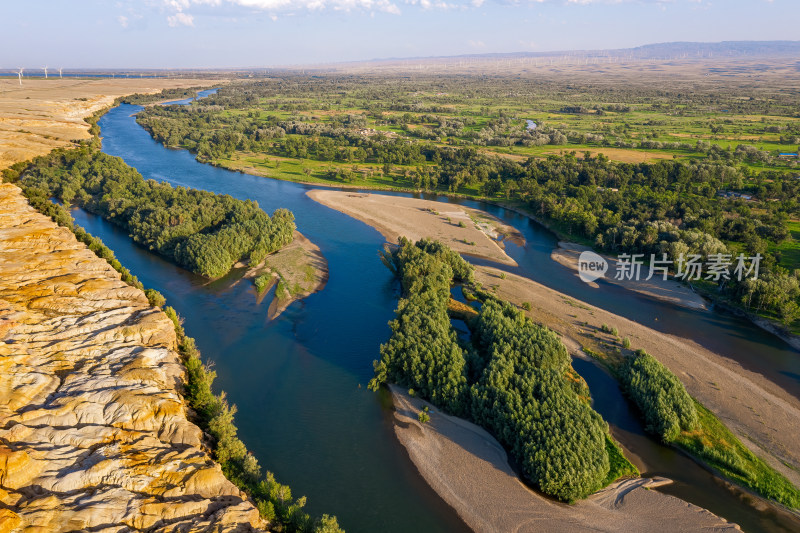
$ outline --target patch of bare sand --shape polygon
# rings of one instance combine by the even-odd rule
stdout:
[[[457,205],[427,200],[392,196],[317,189],[306,193],[314,200],[364,222],[381,232],[390,243],[396,243],[401,235],[413,241],[425,238],[437,239],[461,254],[487,259],[506,265],[516,266],[516,262],[506,254],[498,238],[501,234],[523,243],[523,237],[518,231],[484,212]]]
[[[219,84],[221,80],[185,79],[42,79],[24,78],[22,86],[15,79],[0,79],[0,170],[18,161],[23,161],[48,153],[55,148],[69,146],[76,140],[90,139],[89,126],[83,119],[110,105],[118,97],[136,93],[154,93],[166,88],[186,87]]]
[[[440,412],[427,402],[411,397],[399,387],[391,386],[395,407],[395,432],[425,479],[444,500],[455,509],[464,521],[476,532],[582,532],[637,533],[644,532],[725,532],[741,531],[738,527],[701,508],[674,497],[646,489],[670,481],[662,479],[651,480],[639,478],[623,480],[574,505],[563,504],[544,497],[522,484],[509,465],[505,451],[491,435],[476,425]],[[431,409],[430,422],[420,425],[416,415],[426,405]]]
[[[649,275],[649,267],[643,265],[640,279],[626,280],[618,280],[614,278],[617,271],[617,260],[609,256],[603,256],[609,262],[609,269],[604,280],[645,295],[686,307],[696,309],[707,309],[707,304],[705,300],[685,285],[677,281],[669,279],[664,280],[659,273],[655,273],[654,277],[649,280],[644,279]],[[589,247],[563,241],[558,243],[559,247],[551,252],[551,259],[575,271],[577,276],[578,266],[578,259],[582,251],[592,250]]]
[[[565,344],[574,353],[584,345],[599,351],[608,346],[621,347],[621,339],[628,336],[634,349],[644,349],[663,363],[682,380],[689,393],[713,412],[756,454],[796,484],[800,485],[800,408],[799,400],[762,375],[744,368],[737,362],[719,355],[692,341],[663,333],[569,297],[523,277],[508,273],[501,279],[501,270],[478,266],[475,278],[485,287],[496,291],[497,296],[520,306],[525,302],[531,304],[530,318],[560,333]],[[619,338],[601,331],[603,323],[619,330]]]
[[[329,277],[328,264],[319,247],[299,232],[295,230],[293,243],[270,255],[260,264],[248,270],[244,277],[251,278],[264,274],[272,275],[273,280],[270,285],[283,281],[276,290],[276,294],[268,310],[268,319],[274,319],[293,303],[323,289]],[[259,302],[267,290],[266,288],[263,293],[259,295]]]

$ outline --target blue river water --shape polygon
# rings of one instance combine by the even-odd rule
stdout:
[[[385,239],[376,231],[305,196],[312,187],[238,173],[198,163],[188,151],[165,149],[134,122],[138,106],[120,105],[99,120],[104,152],[121,157],[148,178],[254,200],[268,212],[282,206],[294,212],[299,230],[319,246],[329,264],[330,278],[324,290],[290,306],[277,320],[266,320],[268,302],[258,304],[251,283],[237,280],[237,272],[214,282],[195,276],[138,247],[120,229],[84,212],[74,211],[77,222],[102,239],[146,286],[160,290],[184,318],[188,333],[196,338],[205,359],[214,360],[219,386],[238,407],[237,421],[241,437],[266,469],[274,471],[280,480],[291,484],[296,496],[307,494],[311,514],[334,513],[349,531],[465,531],[466,527],[419,476],[393,434],[389,398],[365,389],[381,344],[389,338],[388,324],[399,294],[397,284],[377,256]],[[796,395],[800,389],[799,355],[780,340],[736,317],[714,311],[690,311],[643,297],[606,283],[596,290],[582,284],[572,272],[549,259],[556,237],[528,218],[498,206],[437,196],[428,198],[485,209],[520,230],[527,240],[523,247],[506,242],[507,251],[521,266],[513,270],[555,289],[663,331],[690,338],[768,376]],[[791,531],[784,518],[769,510],[761,512],[688,459],[644,436],[637,420],[619,407],[626,404],[614,381],[594,366],[575,365],[591,385],[596,408],[609,420],[616,437],[638,458],[642,469],[678,480],[669,491],[740,523],[748,531]]]

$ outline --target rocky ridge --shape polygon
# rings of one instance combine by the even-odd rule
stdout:
[[[180,393],[185,370],[177,353],[173,324],[161,310],[150,306],[143,292],[122,282],[118,273],[75,239],[74,235],[31,208],[16,186],[0,183],[0,415],[0,531],[79,531],[256,531],[265,526],[248,497],[228,480],[203,446],[203,432],[187,419],[187,408]]]

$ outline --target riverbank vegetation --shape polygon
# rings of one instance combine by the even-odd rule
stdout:
[[[252,266],[243,277],[252,279],[256,289],[256,293],[261,296],[275,284],[274,297],[269,307],[268,318],[273,319],[286,309],[292,302],[305,297],[322,289],[327,281],[328,277],[328,269],[327,262],[318,247],[297,231],[292,243],[269,255],[267,259],[261,263]]]
[[[125,229],[137,243],[200,275],[216,278],[226,274],[236,262],[244,259],[253,264],[259,263],[267,256],[292,242],[295,225],[291,211],[279,208],[270,218],[255,202],[238,200],[231,197],[144,179],[139,172],[125,164],[123,160],[103,153],[92,143],[73,150],[58,150],[37,159],[16,177],[15,181],[29,197],[53,197],[96,214]]]
[[[165,306],[164,311],[174,324],[180,352],[187,370],[186,401],[197,414],[198,422],[214,439],[214,457],[221,465],[226,477],[247,493],[254,501],[262,518],[270,522],[271,530],[304,533],[343,533],[335,517],[327,515],[315,520],[303,510],[306,501],[305,497],[293,499],[290,487],[279,483],[270,471],[262,478],[260,464],[237,436],[237,429],[234,422],[236,407],[228,404],[224,392],[216,394],[211,390],[216,373],[203,363],[193,338],[186,336],[179,317],[173,308]]]
[[[682,254],[764,254],[759,280],[715,279],[697,281],[708,293],[746,311],[769,318],[796,332],[800,331],[800,241],[793,229],[800,221],[800,159],[794,155],[800,143],[800,119],[790,93],[754,83],[744,91],[739,84],[705,86],[706,80],[696,80],[691,96],[677,88],[647,86],[645,79],[610,85],[591,80],[577,80],[415,75],[412,79],[402,77],[306,76],[288,74],[269,80],[223,87],[216,95],[187,106],[151,107],[139,113],[137,121],[163,144],[191,149],[201,161],[282,179],[375,188],[428,190],[503,201],[526,211],[566,237],[610,253],[668,254],[675,261]]]
[[[678,378],[651,355],[639,350],[632,356],[625,359],[620,368],[620,377],[624,388],[642,413],[647,424],[646,429],[667,442],[675,440],[682,431],[692,431],[698,425],[698,418],[693,401]]]
[[[637,351],[613,364],[612,368],[627,394],[637,406],[645,421],[647,431],[660,438],[666,443],[679,447],[709,466],[725,477],[767,498],[794,509],[800,508],[800,490],[787,479],[754,454],[712,413],[698,402],[690,397],[680,380],[654,357],[641,350]]]
[[[383,254],[384,261],[399,277],[403,290],[389,341],[381,349],[381,360],[375,362],[375,376],[369,386],[374,389],[387,382],[397,383],[449,413],[469,419],[491,431],[520,466],[523,475],[545,493],[566,501],[581,499],[622,476],[636,474],[636,469],[626,460],[608,434],[608,426],[589,404],[587,384],[571,369],[568,351],[553,332],[533,323],[511,304],[489,297],[483,303],[477,316],[467,322],[473,337],[469,344],[460,343],[451,325],[448,312],[451,284],[473,282],[472,266],[451,250],[438,242],[423,240],[414,243],[402,238],[399,247]]]
[[[135,105],[145,105],[158,102],[182,100],[184,99],[197,97],[198,92],[208,89],[208,87],[191,87],[189,88],[180,88],[164,89],[160,92],[147,94],[139,93],[122,97],[118,99],[118,103],[123,103]]]

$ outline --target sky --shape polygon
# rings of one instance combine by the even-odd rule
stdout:
[[[743,40],[800,40],[800,0],[277,0],[0,0],[0,68],[42,68],[189,68],[270,67],[387,58],[441,56],[488,53],[624,48],[659,42]]]

